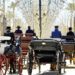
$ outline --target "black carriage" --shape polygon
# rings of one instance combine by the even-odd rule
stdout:
[[[56,71],[58,71],[58,74],[61,73],[61,63],[64,62],[63,53],[62,47],[61,46],[61,42],[58,41],[54,39],[40,39],[36,40],[32,40],[29,46],[29,52],[28,65],[28,74],[31,75],[32,73],[32,71],[33,61],[37,62],[37,63],[39,67],[39,73],[40,71],[40,64],[45,63],[56,64]]]

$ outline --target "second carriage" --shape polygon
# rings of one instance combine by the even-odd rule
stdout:
[[[33,61],[37,62],[37,63],[39,67],[39,74],[41,69],[40,66],[42,63],[50,63],[51,65],[51,70],[55,70],[58,71],[58,74],[62,73],[61,72],[61,70],[62,66],[61,68],[62,63],[66,62],[64,60],[64,54],[62,49],[61,44],[60,42],[54,39],[39,39],[35,40],[32,40],[29,46],[29,50],[28,54],[29,52],[28,59],[28,75],[32,75],[32,71]]]

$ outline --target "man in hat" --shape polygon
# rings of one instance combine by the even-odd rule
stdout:
[[[51,33],[51,37],[54,38],[61,38],[61,31],[59,31],[58,26],[55,26],[55,30]]]
[[[51,37],[54,38],[61,38],[62,34],[61,36],[61,31],[59,31],[58,26],[55,26],[55,30],[53,32],[52,30]],[[52,70],[56,70],[56,63],[52,63],[50,69]]]
[[[74,42],[74,32],[72,31],[72,27],[69,27],[68,30],[69,30],[66,35],[67,35],[68,38],[65,40],[68,42]]]
[[[21,29],[20,28],[22,27],[18,26],[17,25],[17,30],[15,30],[15,33],[20,34],[22,34],[23,33]]]
[[[25,33],[26,34],[30,33],[31,35],[32,33],[32,37],[33,36],[37,35],[34,33],[34,29],[33,31],[29,25],[28,28]]]
[[[28,28],[26,31],[26,33],[33,33],[33,31],[29,25]]]
[[[66,41],[69,42],[74,42],[74,32],[72,31],[72,27],[70,27],[69,26],[68,31],[66,35],[67,36]],[[72,62],[72,53],[68,53],[68,54],[70,58],[70,65]]]
[[[13,57],[13,59],[12,59],[9,54],[9,52],[12,54],[12,58],[14,53],[16,53],[14,51],[16,50],[13,50],[14,40],[14,34],[15,33],[11,32],[11,27],[9,26],[6,27],[6,33],[5,31],[4,36],[8,36],[12,38],[6,42],[11,45],[8,47],[8,52],[7,50],[5,54],[8,54],[9,58],[10,56],[10,62],[9,60],[10,66],[10,73],[12,73],[12,69],[14,74],[16,71],[15,65],[16,63]]]
[[[6,43],[8,43],[13,44],[14,42],[14,35],[12,31],[11,33],[11,27],[9,26],[6,27],[6,33],[5,31],[4,36],[10,36],[11,38],[11,40]]]

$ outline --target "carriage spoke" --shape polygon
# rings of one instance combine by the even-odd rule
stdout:
[[[0,71],[0,75],[5,75],[6,73],[6,67],[4,66],[3,68],[3,65]]]
[[[2,64],[2,68],[1,71],[2,69],[2,74],[5,75],[6,73],[6,64]]]

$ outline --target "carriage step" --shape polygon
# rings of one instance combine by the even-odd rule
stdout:
[[[75,66],[65,66],[66,69],[75,69]],[[62,68],[63,68],[63,67],[62,66]]]
[[[28,68],[27,65],[28,64],[24,65],[23,64],[23,69],[27,69]],[[37,65],[35,64],[33,64],[33,69],[36,69]]]

